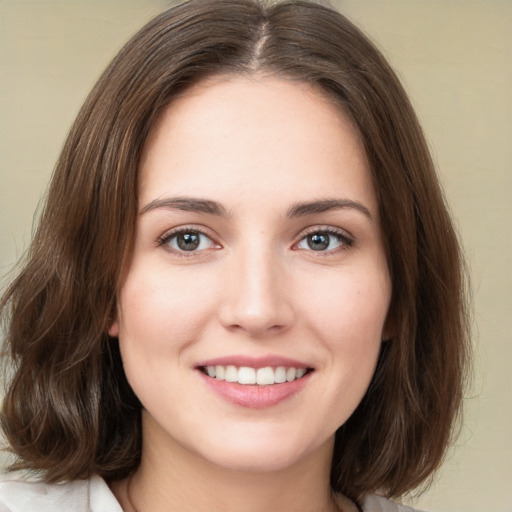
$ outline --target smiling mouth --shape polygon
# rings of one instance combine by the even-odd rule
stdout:
[[[274,367],[269,366],[260,368],[256,368],[244,366],[239,367],[232,365],[217,365],[213,366],[203,366],[199,367],[200,371],[209,377],[220,381],[224,381],[244,385],[250,385],[267,386],[277,384],[281,384],[298,380],[302,378],[313,371],[313,368],[304,368],[286,367],[282,366]]]

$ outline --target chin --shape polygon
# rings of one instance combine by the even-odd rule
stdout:
[[[261,451],[257,452],[253,450],[229,450],[229,453],[218,454],[217,458],[214,454],[208,454],[208,458],[211,463],[216,466],[231,471],[242,473],[266,473],[282,471],[292,466],[300,461],[302,457],[296,451],[292,453],[286,453],[274,451],[270,449],[266,452]]]
[[[322,444],[305,444],[303,440],[295,439],[289,434],[281,436],[273,436],[269,433],[262,432],[258,435],[252,435],[240,433],[236,436],[231,436],[231,440],[220,443],[217,441],[208,446],[202,446],[200,456],[215,465],[230,471],[260,473],[275,472],[284,470],[325,449],[332,451],[332,443],[330,438]]]

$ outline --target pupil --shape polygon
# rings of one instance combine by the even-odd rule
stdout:
[[[325,234],[320,234],[316,233],[318,234],[309,235],[307,241],[310,248],[317,251],[326,249],[329,245],[329,235]]]
[[[194,250],[198,248],[200,241],[200,236],[196,233],[186,233],[178,235],[177,242],[180,249],[186,251],[190,251]]]

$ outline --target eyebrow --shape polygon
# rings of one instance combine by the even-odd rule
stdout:
[[[286,214],[290,218],[300,217],[334,210],[345,209],[353,209],[363,214],[371,220],[373,220],[372,214],[368,208],[359,202],[347,199],[322,199],[313,201],[296,203],[291,206]]]
[[[141,214],[157,209],[174,209],[183,211],[196,212],[225,217],[229,216],[228,212],[224,206],[215,201],[198,198],[184,197],[174,197],[168,198],[156,199],[150,202],[141,210]],[[301,217],[325,212],[333,210],[346,209],[355,209],[363,214],[371,220],[374,220],[368,208],[359,202],[347,199],[322,199],[313,201],[293,203],[287,212],[287,217],[292,218]]]
[[[142,214],[155,209],[173,209],[185,211],[205,213],[207,214],[221,216],[228,216],[227,210],[219,203],[215,201],[197,198],[181,197],[156,199],[147,204],[140,212]]]

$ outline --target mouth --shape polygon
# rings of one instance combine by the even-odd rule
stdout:
[[[239,354],[201,361],[194,367],[208,388],[221,398],[233,405],[242,407],[246,409],[260,409],[271,408],[300,395],[303,389],[307,388],[315,369],[310,363],[277,355],[270,354],[260,357],[255,357]]]
[[[247,386],[269,386],[277,384],[283,384],[296,381],[302,379],[315,370],[313,368],[286,366],[279,366],[275,367],[271,366],[259,367],[227,365],[219,365],[211,365],[199,366],[198,369],[205,375],[218,381],[225,381],[229,383],[235,383]]]

